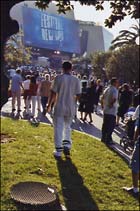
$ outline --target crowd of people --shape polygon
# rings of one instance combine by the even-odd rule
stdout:
[[[44,73],[35,72],[37,71],[30,73],[32,72],[26,72],[26,75],[24,72],[24,78],[21,69],[18,68],[13,76],[11,80],[11,84],[12,104],[12,112],[15,112],[16,108],[16,99],[17,101],[17,111],[18,113],[21,112],[21,99],[23,95],[24,101],[24,107],[26,116],[31,117],[35,117],[36,110],[40,111],[40,113],[42,109],[42,114],[45,115],[45,111],[47,103],[47,102],[50,92],[51,85],[56,75],[55,74],[57,73],[53,72],[53,74],[49,74],[49,72],[42,74]]]
[[[54,139],[55,145],[55,149],[54,154],[55,158],[60,159],[63,152],[66,157],[69,158],[72,144],[71,135],[71,126],[73,118],[77,118],[77,112],[80,112],[80,118],[84,125],[87,120],[90,124],[94,124],[92,117],[93,112],[98,113],[98,107],[100,102],[103,110],[102,136],[101,141],[108,145],[113,144],[112,134],[115,128],[120,124],[120,118],[122,122],[124,122],[125,116],[131,106],[137,111],[135,127],[134,139],[137,143],[134,150],[131,163],[132,167],[132,172],[133,188],[131,188],[134,193],[138,193],[138,186],[139,160],[138,156],[139,140],[139,99],[140,89],[134,90],[131,88],[130,84],[126,83],[120,85],[118,79],[114,77],[110,81],[107,87],[104,87],[104,85],[100,79],[95,80],[92,76],[89,80],[86,76],[82,76],[72,71],[72,64],[69,62],[64,62],[62,66],[63,73],[57,75],[56,72],[50,73],[50,72],[38,74],[27,75],[23,81],[21,75],[21,71],[18,67],[15,74],[12,78],[11,82],[12,104],[12,112],[15,112],[16,108],[16,98],[17,100],[17,112],[21,113],[21,95],[23,91],[25,113],[30,118],[35,117],[36,109],[41,112],[45,116],[47,112],[53,112]]]
[[[59,75],[55,71],[51,72],[48,69],[44,72],[32,71],[34,72],[26,72],[22,73],[22,71],[19,67],[11,80],[12,105],[12,111],[16,110],[15,106],[16,102],[15,101],[17,97],[17,111],[20,112],[21,110],[21,97],[23,94],[24,102],[24,106],[27,116],[35,117],[36,110],[41,111],[44,116],[46,113],[46,107],[50,93],[51,87],[56,76]],[[78,73],[73,72],[72,70],[72,74],[80,80],[81,88],[81,95],[79,100],[76,105],[77,109],[77,112],[80,112],[80,118],[83,122],[87,121],[90,123],[94,123],[92,116],[94,112],[97,114],[99,113],[98,109],[102,94],[105,87],[104,82],[99,79],[94,79],[93,77],[87,78],[87,76],[82,76]],[[117,112],[115,116],[117,116],[115,123],[115,126],[118,126],[121,120],[123,123],[125,114],[128,110],[132,105],[135,109],[139,103],[139,93],[140,89],[134,90],[131,87],[127,82],[123,84],[118,86],[117,91],[118,89],[117,106]]]

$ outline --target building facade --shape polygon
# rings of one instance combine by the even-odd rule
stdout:
[[[111,44],[111,42],[113,39],[113,35],[103,27],[99,25],[95,25],[97,24],[93,22],[79,21],[80,28],[81,32],[81,34],[85,34],[86,32],[86,35],[82,42],[85,45],[86,42],[86,47],[85,52],[87,53],[87,57],[88,56],[92,53],[99,51],[103,51],[104,52],[108,50]],[[84,53],[83,51],[82,53]]]
[[[81,49],[74,52],[74,50],[69,51],[70,47],[69,46],[65,46],[69,44],[69,42],[74,42],[76,38],[72,39],[71,40],[73,32],[71,32],[70,41],[63,45],[63,48],[58,49],[57,46],[55,50],[55,47],[49,49],[48,45],[44,46],[42,46],[48,50],[61,51],[63,55],[63,49],[65,49],[64,51],[65,55],[66,53],[71,54],[76,54],[76,56],[81,56],[85,54],[88,56],[92,53],[99,51],[103,51],[104,52],[108,50],[113,39],[113,35],[107,30],[103,27],[99,25],[98,25],[94,22],[81,21],[75,20],[74,13],[73,11],[69,11],[65,14],[60,14],[57,12],[57,8],[55,4],[51,3],[48,8],[44,11],[40,10],[36,7],[34,1],[26,1],[19,4],[18,4],[11,9],[10,14],[12,18],[18,21],[20,27],[24,27],[27,23],[24,23],[23,15],[22,10],[24,5],[25,10],[31,8],[29,9],[35,10],[35,9],[41,12],[42,11],[42,13],[45,12],[49,15],[56,17],[65,19],[75,21],[75,23],[78,23],[78,29],[76,34],[77,38],[77,42],[75,42],[74,46],[77,45],[77,48]],[[70,28],[65,31],[71,31],[73,30],[69,27]],[[40,48],[41,47],[37,44],[39,46],[32,46],[38,48]],[[39,23],[36,23],[36,27],[38,27],[37,24]],[[69,32],[65,32],[66,35]],[[35,43],[37,43],[36,40]],[[79,34],[78,32],[79,29]]]

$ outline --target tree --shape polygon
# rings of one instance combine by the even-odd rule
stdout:
[[[106,78],[106,74],[105,72],[106,68],[106,64],[107,64],[109,58],[111,57],[112,53],[113,52],[109,51],[107,52],[96,52],[90,55],[91,62],[94,69],[94,71],[93,69],[95,76],[96,74],[96,77],[100,78],[104,78],[104,79]]]
[[[31,48],[29,47],[25,47],[22,42],[23,34],[21,30],[19,33],[12,35],[6,43],[5,48],[5,54],[4,52],[5,62],[10,65],[8,66],[16,67],[22,65],[30,64],[31,62]]]
[[[119,49],[115,51],[102,52],[98,52],[91,54],[90,59],[91,57],[91,62],[94,68],[94,74],[99,78],[106,79],[106,76],[108,80],[112,78],[112,77],[116,77],[122,82],[129,82],[132,84],[135,80],[135,82],[138,86],[139,82],[139,46],[135,45],[128,45],[124,46]]]
[[[132,1],[126,0],[113,0],[109,1],[110,7],[112,11],[110,16],[106,19],[105,20],[105,26],[108,26],[110,29],[119,19],[119,21],[123,20],[125,16],[130,15],[132,19],[133,18],[137,19],[140,18],[139,7],[140,9],[140,1],[136,0],[130,0]],[[57,0],[54,2],[58,3],[56,5],[58,8],[58,12],[61,13],[67,13],[65,12],[71,10],[75,7],[72,5],[72,1],[68,0]],[[89,5],[95,6],[96,10],[104,10],[104,5],[105,0],[75,0],[79,2],[80,2],[81,5],[86,5],[91,6]],[[39,8],[44,9],[46,9],[48,6],[51,1],[52,3],[52,0],[36,0],[36,4]]]
[[[76,72],[80,72],[82,74],[80,75],[85,75],[89,76],[89,75],[91,71],[91,59],[89,57],[85,56],[86,57],[80,56],[82,57],[78,57],[72,58],[73,67]]]
[[[122,30],[120,31],[118,36],[112,41],[110,49],[113,50],[119,47],[122,47],[123,45],[134,44],[134,46],[136,42],[136,38],[139,37],[140,31],[140,29],[138,25],[134,25],[131,27],[129,28],[132,29],[131,31],[127,30]]]
[[[111,58],[110,56],[106,64],[106,71],[108,78],[109,79],[114,76],[115,76],[124,82],[129,82],[132,84],[134,80],[138,86],[139,82],[139,46],[135,45],[127,45],[113,52]]]

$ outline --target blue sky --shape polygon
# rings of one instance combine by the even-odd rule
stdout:
[[[104,20],[108,17],[110,16],[111,12],[108,2],[105,2],[104,5],[104,10],[102,11],[96,11],[96,9],[92,6],[81,6],[79,2],[75,2],[73,1],[74,6],[75,18],[79,20],[88,21],[92,21],[98,24],[103,26],[109,31],[113,34],[114,37],[116,37],[119,33],[120,30],[129,29],[133,24],[137,24],[137,22],[135,19],[131,19],[128,15],[123,21],[120,22],[119,20],[111,29],[109,28],[104,26]]]

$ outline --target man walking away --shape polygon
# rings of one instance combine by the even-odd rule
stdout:
[[[27,103],[29,94],[30,80],[31,76],[29,75],[27,75],[26,78],[27,79],[23,81],[24,92],[23,96],[24,100],[24,103],[25,107],[24,107],[26,111],[27,105]]]
[[[64,62],[62,66],[63,70],[63,74],[56,76],[56,77],[52,86],[51,93],[47,108],[47,112],[50,112],[52,103],[53,103],[55,99],[54,110],[53,120],[54,126],[54,136],[55,146],[54,157],[57,158],[61,158],[62,152],[63,151],[66,158],[70,158],[70,151],[72,143],[71,136],[71,124],[76,112],[76,102],[79,98],[81,93],[80,82],[78,78],[72,75],[71,76],[72,64],[69,62]]]

